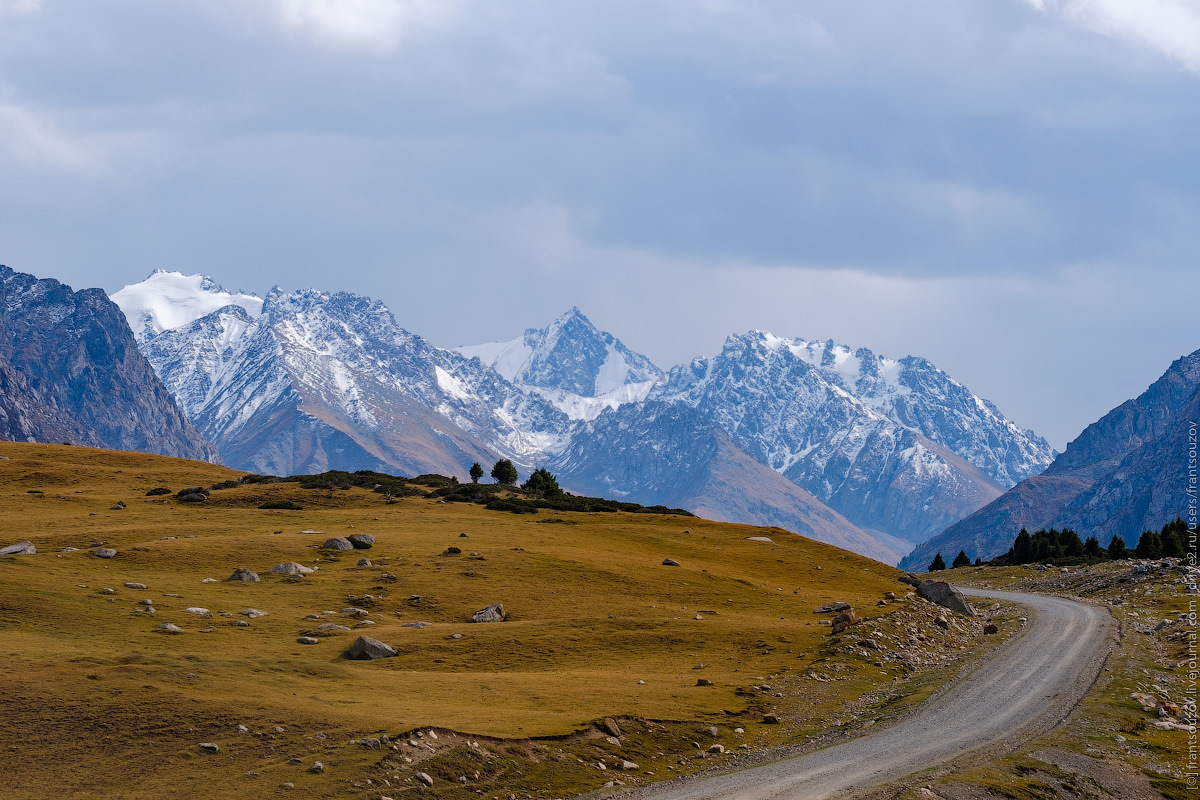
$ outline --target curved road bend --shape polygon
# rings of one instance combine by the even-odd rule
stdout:
[[[1112,621],[1106,610],[1053,596],[964,588],[969,596],[1019,603],[1032,609],[1026,632],[1007,643],[956,682],[895,725],[835,746],[774,763],[708,778],[674,780],[621,795],[642,800],[818,800],[836,797],[902,778],[914,772],[941,764],[982,746],[1009,748],[1058,724],[1089,689],[1103,665]]]

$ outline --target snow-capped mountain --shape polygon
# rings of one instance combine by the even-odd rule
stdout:
[[[459,347],[458,351],[469,358],[477,357],[510,382],[541,395],[574,420],[592,420],[603,410],[643,400],[664,374],[648,358],[631,350],[611,334],[596,328],[576,306],[543,329],[526,329],[522,336],[510,341]]]
[[[224,460],[231,466],[279,475],[335,468],[400,470],[411,474],[434,471],[463,475],[474,460],[489,463],[503,456],[530,467],[535,457],[561,449],[570,420],[539,396],[519,390],[479,362],[434,346],[398,326],[385,305],[353,294],[304,290],[288,294],[275,288],[262,300],[258,317],[252,316],[245,303],[221,306],[178,327],[144,335],[142,349],[193,420],[219,446]],[[152,292],[139,285],[115,294],[129,319],[153,318],[153,311],[135,305],[135,298],[158,303]],[[177,305],[201,310],[230,295],[211,281],[192,282],[200,296]]]
[[[155,271],[143,282],[126,286],[110,297],[124,311],[130,327],[138,341],[145,341],[166,330],[175,329],[226,306],[237,306],[245,310],[249,316],[256,317],[262,311],[263,299],[251,294],[228,292],[216,284],[210,277],[199,275],[188,276],[160,269]]]
[[[650,398],[689,405],[710,417],[746,452],[801,486],[857,524],[918,543],[998,496],[1007,486],[1044,468],[1055,454],[1045,441],[1005,419],[992,404],[976,396],[922,358],[882,359],[863,347],[855,350],[829,342],[783,339],[761,331],[729,337],[720,355],[673,368],[664,383],[655,388]]]

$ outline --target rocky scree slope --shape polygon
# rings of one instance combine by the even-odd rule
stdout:
[[[935,552],[952,553],[965,548],[970,555],[989,559],[1007,551],[1020,528],[1074,528],[1083,538],[1094,534],[1105,547],[1114,535],[1121,535],[1131,546],[1144,529],[1157,529],[1183,512],[1181,483],[1187,474],[1189,423],[1200,419],[1200,350],[1175,361],[1165,373],[1141,395],[1118,406],[1082,432],[1042,474],[1025,480],[999,498],[919,547],[901,563],[906,569],[924,568]]]
[[[20,273],[0,264],[0,437],[15,441],[62,442],[121,450],[132,450],[210,461],[216,458],[216,450],[188,421],[139,349],[118,307],[99,288],[76,291],[57,281]]]

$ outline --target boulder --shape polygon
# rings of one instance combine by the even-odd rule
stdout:
[[[207,495],[199,492],[189,493],[178,497],[179,502],[192,503],[197,503],[204,502],[208,499]]]
[[[640,767],[637,763],[627,760],[623,760],[621,766],[622,769],[626,771],[632,771],[640,769]]]
[[[354,545],[345,537],[332,537],[326,540],[321,546],[322,549],[341,551],[348,551],[354,549]]]
[[[260,579],[257,573],[245,568],[238,568],[225,580],[228,582],[258,582]]]
[[[763,724],[780,724],[780,719],[776,714],[772,713],[768,713],[763,715]]]
[[[175,624],[169,623],[165,623],[159,626],[158,630],[165,634],[176,634],[183,633],[183,629]]]
[[[990,623],[985,625],[983,629],[983,634],[988,635],[997,634],[999,630],[998,626],[994,623]]]
[[[353,548],[358,549],[370,549],[376,543],[376,539],[373,535],[366,533],[354,533],[345,538],[351,543]]]
[[[95,557],[103,559],[113,559],[118,553],[117,549],[110,548],[97,548],[92,551],[92,553]]]
[[[397,656],[398,652],[391,646],[367,636],[359,636],[346,652],[346,657],[353,660],[372,660]]]
[[[7,555],[15,555],[36,554],[36,549],[31,541],[23,541],[0,549],[0,556]]]
[[[679,567],[681,563],[671,558],[665,558],[662,562],[662,566],[670,566]]]
[[[616,721],[610,717],[605,717],[602,722],[602,728],[611,736],[615,738],[621,737],[622,733]]]
[[[356,566],[361,567],[372,567],[373,565],[371,561],[367,558],[362,558],[357,562]]]
[[[422,784],[428,787],[432,787],[434,783],[434,780],[431,776],[424,772],[418,772],[414,777]]]
[[[839,634],[857,622],[857,617],[853,608],[849,608],[837,615],[832,621],[831,635]]]
[[[241,614],[251,619],[255,619],[267,615],[267,612],[252,608],[248,608],[238,612]]]
[[[841,602],[832,602],[823,605],[817,608],[814,613],[821,613],[842,612],[851,609],[851,605],[849,603]]]
[[[962,593],[945,581],[926,580],[920,583],[917,587],[918,593],[926,599],[939,605],[961,614],[971,617],[976,616],[976,612],[966,600]]]
[[[471,621],[476,623],[499,622],[506,619],[506,613],[502,604],[497,603],[488,606],[473,614]]]
[[[198,607],[189,607],[184,609],[184,612],[200,616],[207,616],[211,613],[208,608]]]
[[[199,748],[202,752],[213,754],[218,753],[220,749],[217,744],[209,742],[199,743]]]
[[[271,573],[292,575],[296,574],[305,575],[312,573],[314,570],[296,562],[284,562],[274,566],[269,570]]]
[[[309,636],[302,636],[297,640],[299,644],[311,645],[315,645],[319,643],[319,639],[315,637]]]
[[[124,584],[125,588],[136,590],[144,590],[148,588],[145,584],[138,582],[126,582]]]

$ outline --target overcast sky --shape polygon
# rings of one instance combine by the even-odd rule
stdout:
[[[115,290],[160,268],[207,273],[229,289],[316,288],[361,292],[386,302],[403,326],[443,346],[513,338],[526,327],[544,325],[572,305],[664,367],[719,350],[726,334],[755,329],[928,358],[1059,448],[1107,410],[1144,390],[1176,358],[1200,347],[1195,318],[1200,249],[1200,0],[780,0],[0,0],[0,264],[73,285]]]

